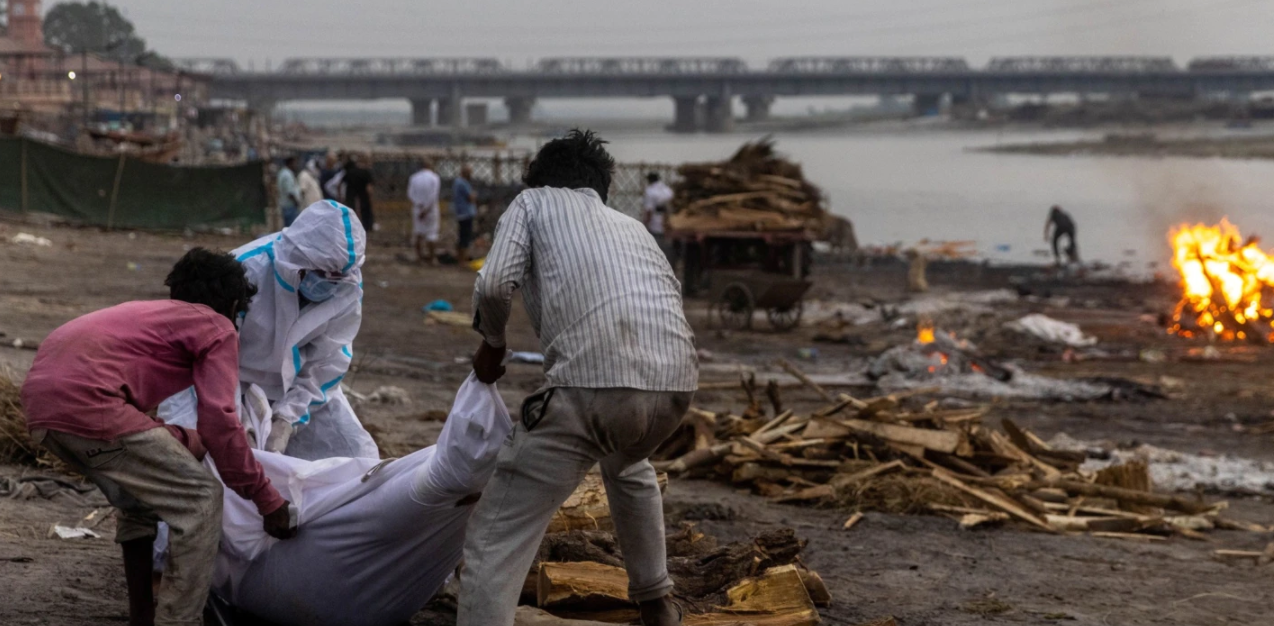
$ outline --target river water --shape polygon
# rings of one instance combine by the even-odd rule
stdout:
[[[1139,275],[1166,268],[1168,229],[1180,221],[1214,221],[1226,216],[1245,233],[1267,233],[1274,239],[1274,161],[1166,158],[1062,157],[983,153],[970,149],[1005,143],[1073,140],[1090,136],[1074,132],[949,131],[927,129],[884,132],[848,130],[775,134],[778,149],[804,165],[806,176],[826,191],[833,212],[852,218],[862,244],[911,244],[923,240],[973,240],[981,257],[1008,262],[1052,260],[1042,236],[1048,207],[1057,203],[1071,213],[1077,223],[1081,256],[1087,261],[1100,260]],[[678,135],[629,131],[605,133],[611,151],[619,161],[681,162],[727,158],[749,135]]]

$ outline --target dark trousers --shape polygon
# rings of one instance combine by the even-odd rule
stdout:
[[[1073,230],[1065,230],[1059,229],[1054,232],[1052,239],[1052,250],[1056,261],[1060,263],[1061,259],[1061,251],[1060,240],[1064,235],[1067,239],[1067,244],[1065,248],[1065,252],[1069,263],[1076,263],[1079,261],[1075,233]]]

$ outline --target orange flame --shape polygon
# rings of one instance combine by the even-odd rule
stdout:
[[[1261,250],[1255,237],[1244,243],[1238,229],[1225,219],[1218,225],[1184,225],[1174,228],[1169,237],[1173,248],[1173,263],[1182,277],[1183,297],[1177,305],[1169,332],[1189,337],[1205,333],[1224,340],[1262,340],[1274,343],[1274,311],[1266,302],[1264,291],[1267,287],[1274,287],[1274,257]]]
[[[924,345],[935,342],[935,330],[932,321],[923,319],[919,321],[917,328],[917,343]]]

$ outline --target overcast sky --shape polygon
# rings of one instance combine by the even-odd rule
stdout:
[[[232,57],[257,67],[292,56],[491,56],[520,65],[533,58],[556,55],[736,55],[754,63],[784,55],[957,55],[979,64],[991,56],[1034,54],[1125,54],[1172,55],[1182,62],[1192,56],[1227,53],[1274,55],[1274,0],[643,0],[639,2],[554,0],[426,0],[317,0],[282,2],[275,0],[114,0],[153,48],[170,57]]]

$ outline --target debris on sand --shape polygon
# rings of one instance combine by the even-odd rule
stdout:
[[[776,502],[841,507],[862,511],[948,515],[968,528],[1008,519],[1017,524],[1051,533],[1137,533],[1160,536],[1178,534],[1196,538],[1202,529],[1245,526],[1220,517],[1227,504],[1153,491],[1147,464],[1136,460],[1098,470],[1086,465],[1087,453],[1056,448],[1005,418],[999,431],[981,423],[990,406],[944,409],[938,400],[921,403],[920,397],[932,397],[932,390],[862,399],[843,394],[834,396],[811,381],[806,385],[830,403],[806,416],[777,408],[768,414],[753,383],[744,379],[740,386],[751,402],[741,415],[691,408],[681,428],[656,452],[656,468],[674,475],[705,476],[749,489]]]
[[[14,383],[7,373],[0,371],[0,463],[44,467],[53,467],[58,464],[53,455],[31,440],[27,427],[20,396],[20,387]]]
[[[1083,333],[1079,326],[1071,323],[1063,322],[1041,314],[1029,314],[1019,319],[1005,324],[1007,328],[1022,333],[1032,335],[1047,342],[1062,344],[1073,347],[1088,347],[1097,344],[1097,339]]]
[[[20,245],[32,245],[40,247],[50,247],[53,245],[50,239],[33,235],[25,232],[20,232],[9,239],[9,243]]]

